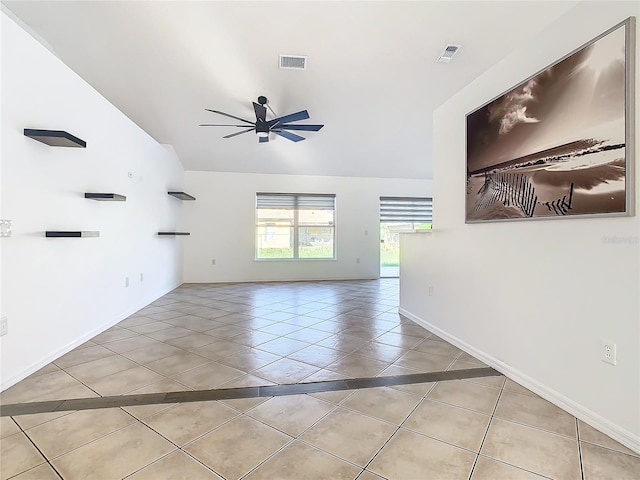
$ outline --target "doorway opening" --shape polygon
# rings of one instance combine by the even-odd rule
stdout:
[[[400,234],[428,229],[432,228],[432,199],[425,197],[420,198],[410,197],[380,197],[380,278],[399,277],[400,267]]]
[[[400,252],[399,241],[399,232],[395,231],[396,224],[387,222],[380,222],[380,278],[399,277]]]

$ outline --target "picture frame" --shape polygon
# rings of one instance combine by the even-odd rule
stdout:
[[[635,17],[630,17],[466,115],[466,223],[618,216],[634,216],[635,102]]]

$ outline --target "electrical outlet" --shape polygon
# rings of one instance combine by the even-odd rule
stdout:
[[[140,282],[143,282],[144,280],[144,274],[142,273],[140,273]]]
[[[214,259],[211,260],[211,265],[216,265],[216,260]]]
[[[613,365],[617,365],[617,351],[616,344],[606,339],[602,339],[601,346],[601,360],[606,363]]]
[[[428,285],[428,291],[427,289],[428,295],[429,296],[433,296],[434,292],[434,287],[430,285],[429,287]]]
[[[3,336],[7,334],[8,332],[8,318],[6,317],[2,317],[0,320],[0,336]]]
[[[356,258],[356,264],[359,264],[360,262],[360,258]]]
[[[125,277],[125,287],[129,287],[129,277]]]
[[[12,224],[11,220],[8,220],[0,219],[0,237],[11,237],[12,229]]]

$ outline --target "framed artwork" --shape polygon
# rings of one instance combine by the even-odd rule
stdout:
[[[634,73],[635,19],[631,17],[493,100],[466,115],[466,223],[537,219],[578,218],[588,216],[612,216],[633,215],[634,111]]]

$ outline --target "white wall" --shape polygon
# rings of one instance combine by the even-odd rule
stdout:
[[[434,221],[437,228],[432,234],[402,238],[401,307],[403,311],[575,415],[640,452],[640,274],[639,217],[578,219],[465,225],[465,115],[629,16],[639,16],[639,2],[583,2],[519,50],[491,69],[435,111],[434,182]],[[618,366],[612,366],[600,361],[601,338],[613,340],[618,345]],[[617,237],[622,243],[607,243],[604,237]],[[640,212],[640,195],[636,195],[636,212]],[[426,297],[429,284],[434,287],[432,297]],[[640,182],[636,174],[635,189],[640,193]]]
[[[188,202],[183,209],[185,223],[192,236],[185,238],[184,282],[208,282],[378,278],[379,274],[379,196],[431,196],[431,180],[336,177],[203,172],[187,171],[185,176],[185,190],[197,198],[196,202]],[[255,261],[255,198],[256,192],[309,193],[321,193],[336,194],[336,260],[305,260]],[[213,258],[217,264],[210,264]]]
[[[156,231],[172,228],[178,221],[183,203],[167,195],[168,188],[181,188],[183,168],[173,151],[158,144],[2,12],[2,77],[1,218],[13,220],[13,237],[1,239],[1,315],[9,318],[9,334],[0,338],[1,360],[1,389],[5,389],[60,355],[122,319],[181,283],[181,240],[157,237]],[[87,142],[87,149],[50,147],[23,136],[23,128],[66,130]],[[44,230],[99,230],[100,238],[66,239],[44,238]],[[127,202],[100,202],[83,199],[84,191],[126,194]],[[130,286],[125,288],[125,276],[130,278]]]

